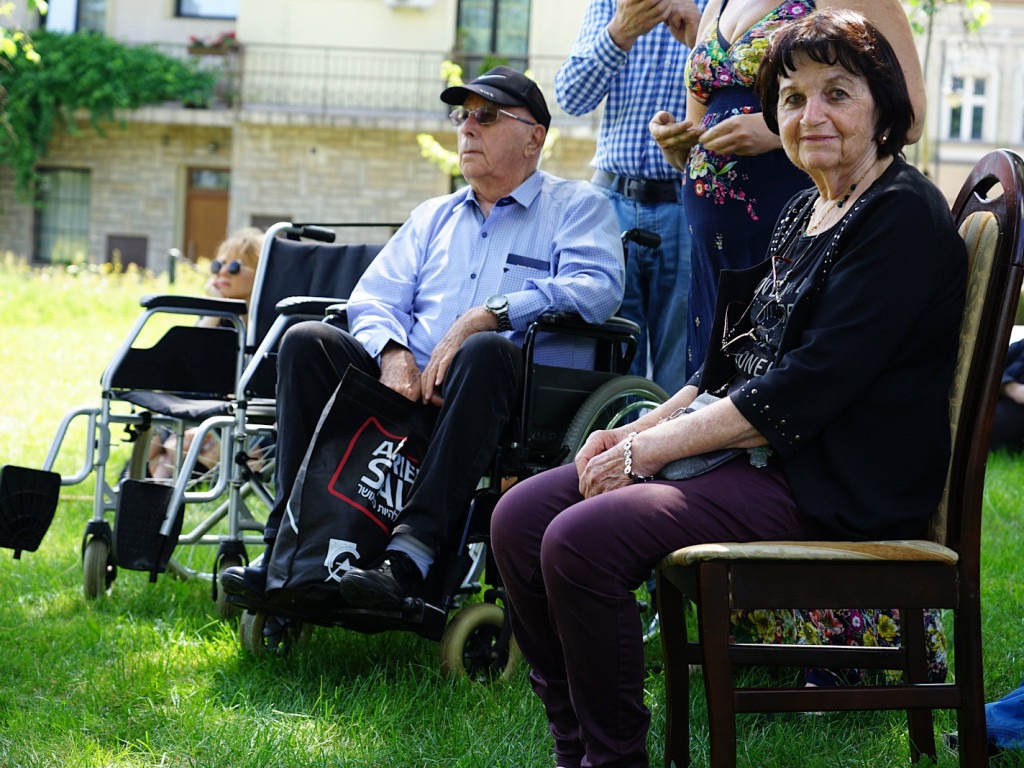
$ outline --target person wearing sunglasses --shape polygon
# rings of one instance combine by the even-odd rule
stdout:
[[[259,228],[249,227],[237,231],[219,244],[215,259],[210,262],[210,275],[204,287],[205,294],[212,297],[238,299],[248,302],[252,293],[256,269],[263,242],[263,233]],[[176,459],[177,435],[165,427],[158,427],[152,436],[148,453],[148,476],[155,479],[166,479],[174,476],[174,463]],[[220,455],[219,443],[211,432],[206,438],[198,462],[208,470],[219,461]],[[232,326],[226,319],[203,315],[196,324],[205,327]],[[190,428],[184,432],[183,454],[189,449],[195,430]]]
[[[634,592],[660,560],[678,548],[702,543],[777,540],[913,539],[921,537],[942,496],[950,455],[949,399],[965,299],[967,256],[943,193],[901,156],[915,116],[906,80],[892,45],[866,17],[853,12],[820,10],[781,26],[769,39],[755,79],[765,120],[789,157],[814,182],[785,204],[761,264],[722,273],[704,365],[677,393],[633,422],[591,434],[571,464],[536,474],[509,489],[498,501],[491,520],[491,547],[506,591],[513,630],[549,719],[558,767],[647,768],[650,713],[644,703],[643,629]],[[729,460],[711,465],[725,451]]]
[[[219,245],[215,259],[210,262],[211,274],[204,287],[204,292],[211,297],[238,299],[248,302],[252,294],[256,270],[263,241],[263,232],[257,228],[250,227],[236,231]],[[218,318],[204,318],[199,321],[201,325],[216,325],[220,322]]]
[[[352,607],[392,610],[420,592],[437,553],[460,527],[477,483],[484,475],[522,389],[522,346],[528,326],[545,311],[570,312],[592,323],[609,319],[622,302],[624,268],[619,229],[610,203],[586,182],[560,179],[537,168],[552,115],[536,82],[510,67],[499,66],[440,94],[457,132],[459,166],[469,186],[418,205],[364,273],[347,301],[348,331],[320,321],[297,324],[283,336],[278,359],[276,499],[264,529],[268,547],[262,565],[226,569],[221,582],[227,593],[257,600],[265,593],[274,545],[298,471],[323,409],[350,364],[408,398],[432,409],[435,427],[410,495],[398,516],[394,534],[381,556],[338,576],[341,598]],[[549,338],[538,343],[534,359],[541,365],[592,367],[592,350],[572,340]]]

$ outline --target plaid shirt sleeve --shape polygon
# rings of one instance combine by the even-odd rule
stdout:
[[[580,30],[578,38],[568,59],[564,62],[555,77],[556,99],[561,108],[571,115],[586,115],[596,109],[614,85],[616,77],[627,61],[627,52],[620,49],[612,40],[607,29],[615,10],[615,0],[592,0],[588,6]]]

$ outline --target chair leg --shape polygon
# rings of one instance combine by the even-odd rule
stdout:
[[[699,596],[698,607],[704,681],[707,701],[710,735],[710,768],[736,768],[736,718],[733,675],[729,655],[730,606],[729,591],[729,570],[727,565],[716,563],[705,563],[697,567]]]
[[[923,612],[921,609],[900,609],[900,639],[907,665],[903,672],[905,685],[918,685],[927,683],[927,659]],[[917,764],[922,754],[928,755],[934,763],[936,758],[933,717],[931,709],[907,709],[908,731],[910,746],[911,762]]]
[[[659,570],[657,578],[657,598],[664,666],[666,722],[664,768],[686,768],[690,765],[689,742],[689,667],[686,613],[687,609],[687,599],[677,586]]]
[[[955,658],[957,680],[962,692],[961,707],[957,709],[959,765],[963,768],[988,768],[988,759],[984,703],[983,672],[981,661],[981,631],[980,608],[977,602],[977,588],[975,584],[973,589],[967,587],[962,590],[975,595],[974,600],[969,602],[961,598],[961,608],[955,612],[954,630]]]

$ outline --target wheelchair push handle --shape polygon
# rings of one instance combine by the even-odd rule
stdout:
[[[624,249],[630,241],[635,241],[640,247],[655,248],[660,246],[662,238],[655,232],[639,228],[633,228],[622,232],[621,237]]]
[[[289,240],[297,241],[303,238],[315,240],[320,242],[333,243],[336,238],[336,233],[324,225],[281,222],[269,228],[266,234],[272,237],[280,235]]]
[[[300,237],[316,240],[321,242],[332,243],[336,240],[336,235],[334,231],[317,225],[295,225]]]

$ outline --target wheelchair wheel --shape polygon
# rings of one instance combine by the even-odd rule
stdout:
[[[520,663],[522,656],[514,637],[510,636],[507,648],[499,642],[502,629],[506,620],[505,611],[498,605],[491,603],[473,603],[459,610],[446,627],[441,639],[439,653],[442,672],[452,677],[466,677],[477,682],[507,681],[511,678]]]
[[[87,543],[83,552],[82,570],[83,574],[83,593],[87,599],[94,599],[108,592],[114,580],[114,574],[110,543],[102,538],[93,536]]]
[[[312,635],[313,626],[300,621],[273,616],[262,611],[256,612],[244,610],[239,620],[239,636],[240,644],[255,657],[260,658],[275,655],[281,656],[289,653],[292,649],[308,643]]]
[[[634,420],[667,400],[669,395],[656,383],[640,376],[622,376],[608,381],[591,394],[576,413],[566,433],[565,444],[569,448],[566,463],[571,462],[589,435],[596,430],[613,428]]]

